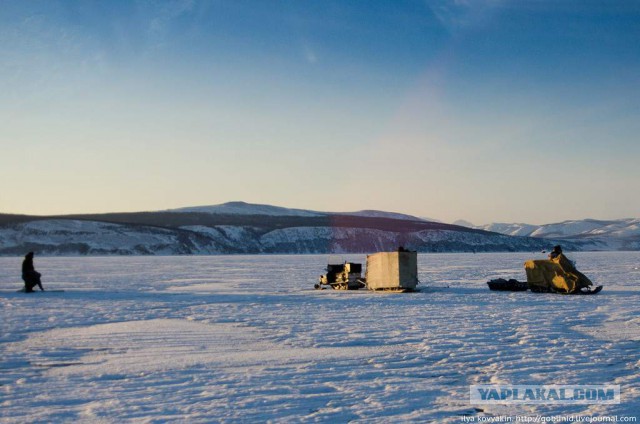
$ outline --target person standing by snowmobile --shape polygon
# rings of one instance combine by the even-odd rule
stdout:
[[[41,291],[45,291],[42,285],[41,280],[41,274],[35,270],[34,266],[33,261],[34,252],[29,252],[26,256],[22,264],[22,278],[25,284],[25,293],[33,292],[33,288],[37,285]]]
[[[556,245],[553,249],[549,254],[548,256],[550,260],[552,260],[562,254],[562,249],[560,245]]]
[[[564,271],[575,275],[578,279],[578,288],[588,287],[593,285],[592,281],[582,273],[578,271],[574,264],[574,262],[570,260],[563,254],[562,249],[560,245],[555,245],[552,251],[549,255],[549,259],[557,263],[561,266]]]

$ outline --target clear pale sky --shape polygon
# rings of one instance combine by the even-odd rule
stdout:
[[[381,1],[244,1],[240,0],[182,1],[0,1],[0,212],[38,214],[153,210],[223,203],[234,200],[324,211],[387,210],[450,221],[546,223],[585,218],[611,219],[640,216],[640,1],[501,1],[497,0]]]

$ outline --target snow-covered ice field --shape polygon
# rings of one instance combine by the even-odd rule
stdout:
[[[523,262],[543,254],[427,254],[418,256],[422,292],[406,294],[312,290],[330,256],[231,256],[35,258],[36,269],[43,273],[44,288],[65,292],[19,293],[21,258],[0,258],[0,422],[5,423],[44,422],[390,422],[462,422],[462,417],[541,415],[631,416],[640,415],[640,252],[568,253],[581,271],[606,288],[596,296],[490,292],[485,281],[498,277],[524,278]],[[616,405],[470,405],[469,384],[505,384],[620,384],[622,401]],[[365,255],[344,255],[337,259],[365,262]]]

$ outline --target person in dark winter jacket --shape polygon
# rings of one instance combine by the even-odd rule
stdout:
[[[559,264],[565,272],[573,273],[577,278],[578,288],[593,286],[593,282],[585,275],[576,269],[574,262],[567,258],[564,254],[560,245],[555,245],[552,251],[549,255],[549,259]]]
[[[29,252],[26,256],[22,264],[22,278],[25,284],[25,292],[33,292],[33,288],[37,285],[41,291],[44,291],[41,281],[41,274],[35,270],[34,266],[33,261],[34,252]]]
[[[563,253],[560,245],[555,245],[551,253],[548,255],[549,259],[553,260],[554,259]]]

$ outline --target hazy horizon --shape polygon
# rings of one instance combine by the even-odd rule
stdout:
[[[640,209],[640,143],[636,142],[640,127],[640,2],[464,1],[449,0],[360,3],[275,1],[271,2],[197,0],[109,2],[41,0],[28,2],[3,1],[0,12],[0,212],[39,215],[147,211],[223,203],[234,200],[320,211],[384,210],[452,222],[461,219],[477,224],[496,222],[552,223],[575,219],[619,219],[638,216]]]

